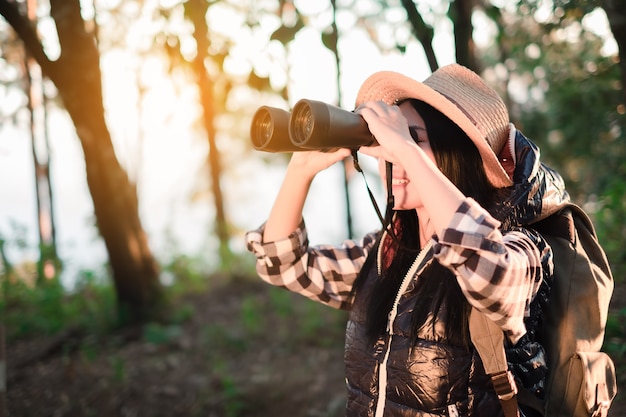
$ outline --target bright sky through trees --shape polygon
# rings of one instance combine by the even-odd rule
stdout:
[[[197,123],[201,113],[196,87],[176,65],[171,69],[163,58],[153,52],[152,39],[164,30],[162,24],[154,22],[152,12],[160,3],[148,0],[141,11],[129,1],[127,13],[137,16],[131,30],[124,34],[122,44],[104,49],[101,61],[106,115],[118,158],[138,185],[141,216],[153,250],[159,260],[176,253],[207,254],[207,260],[216,249],[208,234],[213,215],[207,190],[208,175],[201,167],[206,157],[206,142]],[[209,9],[209,28],[232,43],[225,69],[233,77],[246,77],[252,65],[259,75],[270,75],[272,83],[278,88],[288,83],[292,104],[302,97],[337,103],[334,57],[322,44],[318,30],[328,25],[331,17],[319,3],[303,0],[296,4],[310,20],[310,27],[301,31],[286,52],[279,42],[267,43],[269,36],[281,23],[275,18],[269,18],[253,29],[246,26],[245,13],[217,4]],[[66,266],[65,281],[71,284],[78,270],[100,267],[107,257],[94,226],[93,210],[85,181],[84,160],[72,125],[63,111],[52,111],[50,115],[51,179],[54,188],[59,254]],[[234,249],[243,249],[242,232],[260,224],[268,214],[283,172],[283,164],[264,165],[261,154],[245,151],[250,118],[257,107],[266,104],[265,96],[238,90],[227,106],[240,117],[234,120],[217,120],[220,131],[218,141],[226,169],[223,185],[229,219],[238,230],[233,239]],[[7,253],[15,264],[36,260],[36,210],[31,149],[26,130],[4,123],[0,128],[0,232],[8,242]],[[362,29],[356,27],[354,15],[345,9],[336,15],[340,33],[342,107],[350,109],[362,81],[373,72],[385,69],[396,70],[421,80],[431,73],[420,46],[406,31],[407,53],[391,52],[381,53]],[[316,180],[309,200],[317,204],[307,206],[305,213],[313,242],[341,240],[346,236],[340,172],[331,168]],[[355,177],[351,188],[357,233],[363,233],[378,225],[361,177]],[[440,66],[455,61],[450,22],[443,20],[436,29],[435,44]],[[182,14],[179,23],[166,26],[166,32],[178,34],[184,55],[194,53],[195,44],[191,37],[191,28],[182,23]],[[605,37],[610,37],[604,13],[597,11],[583,22]],[[3,96],[2,109],[23,104],[23,98],[8,90]],[[488,43],[493,33],[488,24],[480,24],[475,34],[478,43]],[[25,228],[29,251],[12,244],[21,233],[15,224]],[[46,48],[53,57],[57,54],[55,40],[44,36]],[[41,11],[40,31],[45,34],[52,21]],[[395,10],[386,17],[391,21],[401,21],[405,18]],[[85,2],[84,16],[94,16],[91,2]],[[381,27],[379,37],[383,43],[392,36]],[[27,115],[20,112],[19,127],[27,126]],[[606,48],[615,48],[609,41]]]

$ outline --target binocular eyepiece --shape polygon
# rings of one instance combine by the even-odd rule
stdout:
[[[326,103],[312,100],[302,99],[296,103],[291,113],[281,109],[267,106],[263,106],[258,109],[253,117],[250,130],[253,147],[258,150],[269,152],[288,152],[312,150],[326,150],[342,148],[357,149],[362,146],[369,146],[374,144],[375,140],[363,118],[357,114]]]

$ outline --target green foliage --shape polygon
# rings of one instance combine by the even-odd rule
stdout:
[[[269,295],[270,297],[270,302],[273,309],[280,317],[288,317],[294,314],[294,304],[292,296],[286,291],[281,290],[276,288],[271,288]]]
[[[213,402],[221,404],[225,416],[230,417],[236,417],[243,416],[249,413],[250,406],[247,402],[245,396],[236,380],[231,376],[226,362],[222,359],[215,359],[213,370],[215,374],[215,384],[220,388],[211,391],[211,396],[217,398],[213,398]]]
[[[270,40],[276,40],[280,42],[285,46],[292,41],[293,41],[296,35],[304,26],[304,22],[301,17],[299,13],[295,10],[297,18],[293,25],[288,25],[284,23],[270,35]]]
[[[170,298],[178,296],[186,293],[206,291],[212,285],[219,285],[244,279],[254,274],[254,258],[244,254],[237,254],[229,252],[221,257],[217,266],[208,264],[206,257],[181,254],[174,255],[171,260],[161,266],[161,273],[163,277],[164,284],[169,287],[167,294]],[[175,249],[171,253],[178,253]]]
[[[237,328],[225,328],[224,326],[216,324],[209,324],[204,327],[200,336],[202,344],[207,346],[207,352],[210,356],[211,360],[215,359],[223,352],[231,352],[231,354],[241,353],[246,350],[247,344],[244,333]]]
[[[171,296],[188,292],[203,291],[206,289],[208,280],[206,273],[203,272],[206,266],[201,258],[182,254],[178,255],[174,255],[170,261],[161,267],[161,273],[165,280],[164,284],[170,287],[168,292]]]
[[[346,312],[332,309],[319,303],[313,302],[301,296],[277,287],[271,287],[269,291],[269,301],[259,307],[258,315],[275,315],[279,325],[274,328],[275,332],[289,334],[294,344],[305,342],[325,346],[333,340],[335,334],[345,332]],[[294,323],[294,317],[296,317],[297,329],[287,323]]]
[[[98,339],[93,335],[87,335],[83,340],[81,344],[79,349],[80,355],[82,360],[88,363],[94,362],[98,357],[100,345],[99,346]]]
[[[212,376],[218,388],[211,391],[212,401],[219,403],[224,415],[236,417],[245,415],[255,405],[250,399],[248,393],[242,390],[240,381],[233,377],[232,367],[239,366],[237,358],[249,357],[253,349],[255,353],[266,355],[282,355],[305,346],[322,346],[342,340],[345,326],[345,313],[327,307],[279,288],[264,286],[262,291],[256,291],[257,284],[242,285],[243,294],[237,298],[239,315],[235,314],[231,317],[216,317],[216,322],[204,325],[200,335],[200,340],[207,359],[212,365]],[[252,375],[262,374],[271,370],[251,370]],[[231,299],[223,299],[224,304],[229,303]],[[230,358],[227,363],[224,358]]]
[[[170,315],[169,321],[174,324],[179,324],[183,323],[192,318],[195,312],[193,305],[184,302],[176,306]]]
[[[603,346],[603,350],[612,357],[616,365],[618,380],[618,385],[620,385],[626,381],[625,375],[626,367],[624,360],[626,357],[626,309],[622,309],[609,315],[607,321],[605,335],[605,341]]]
[[[244,413],[247,407],[245,402],[236,382],[231,377],[225,376],[221,379],[222,393],[224,400],[224,404],[225,412],[227,417],[236,417],[245,415]]]
[[[541,148],[542,160],[555,169],[564,177],[567,189],[574,201],[584,206],[593,219],[600,241],[605,248],[616,280],[621,282],[626,274],[626,257],[620,245],[626,235],[626,220],[623,197],[626,184],[626,121],[621,89],[620,69],[615,56],[602,56],[603,39],[588,30],[580,23],[585,15],[593,9],[591,1],[555,2],[555,13],[541,23],[534,18],[536,1],[519,1],[525,12],[516,14],[492,13],[500,23],[497,50],[487,51],[486,63],[507,71],[508,89],[512,119],[518,128]]]
[[[257,75],[253,70],[248,76],[247,85],[256,90],[261,91],[273,91],[273,90],[269,76],[261,76]]]
[[[604,191],[599,202],[599,209],[596,214],[596,227],[598,234],[598,238],[604,247],[611,265],[614,277],[617,282],[623,282],[626,278],[626,253],[623,248],[623,243],[626,238],[626,202],[624,198],[626,194],[626,162],[622,162],[615,174],[607,184],[603,187]]]
[[[257,340],[276,337],[287,340],[290,344],[283,347],[289,348],[303,342],[313,345],[326,346],[332,341],[336,340],[336,335],[344,332],[346,316],[345,312],[332,309],[276,287],[270,287],[261,294],[251,293],[243,295],[239,310],[239,315],[233,325],[225,326],[217,324],[211,324],[204,327],[201,336],[202,343],[207,346],[207,353],[212,356],[219,356],[227,352],[231,354],[247,350],[251,339]]]
[[[263,317],[262,308],[260,301],[252,296],[247,296],[243,301],[241,307],[241,322],[247,333],[254,334],[258,332],[262,332]]]
[[[600,0],[552,0],[551,4],[555,17],[575,17],[579,18],[592,11],[596,8],[601,6]],[[519,0],[519,4],[529,6],[529,10],[532,12],[536,11],[538,8],[546,6],[546,2],[542,0]]]
[[[180,337],[182,333],[181,327],[177,325],[154,323],[148,323],[144,328],[143,336],[145,341],[151,344],[158,345],[166,344]]]
[[[77,293],[68,293],[58,280],[45,281],[33,288],[22,281],[11,282],[2,277],[4,293],[4,297],[0,298],[0,314],[7,328],[7,337],[9,341],[19,338],[24,338],[37,335],[52,335],[66,328],[73,327],[87,329],[91,332],[100,333],[106,331],[115,325],[117,319],[114,289],[109,285],[97,284],[89,274],[84,274]]]
[[[626,338],[626,309],[623,309],[612,314],[608,317],[605,331],[605,335],[607,340],[617,338],[621,339]],[[622,348],[626,354],[626,346],[621,341]]]
[[[114,379],[118,382],[122,382],[126,379],[127,373],[125,364],[123,359],[117,356],[113,356],[108,359],[114,372]]]
[[[245,277],[255,276],[255,261],[257,260],[248,253],[234,253],[230,251],[222,255],[218,273],[229,275],[235,280],[245,279]]]

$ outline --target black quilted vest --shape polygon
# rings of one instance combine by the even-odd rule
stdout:
[[[502,416],[502,410],[489,378],[485,374],[481,360],[475,351],[446,343],[440,319],[435,320],[435,330],[431,327],[420,332],[416,347],[411,351],[409,344],[412,310],[415,303],[415,285],[411,284],[400,300],[397,317],[393,325],[393,337],[387,334],[371,346],[367,341],[365,320],[367,304],[374,282],[378,279],[375,262],[367,262],[372,266],[365,283],[355,298],[347,326],[345,350],[346,379],[348,394],[346,417],[374,417],[378,395],[379,373],[390,339],[391,343],[387,366],[387,378],[384,416],[417,416],[426,417],[442,416],[495,417]]]

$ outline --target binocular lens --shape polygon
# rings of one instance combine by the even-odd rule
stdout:
[[[292,114],[292,118],[290,122],[292,141],[297,144],[301,144],[305,142],[312,136],[314,128],[314,118],[310,106],[302,104],[298,106],[295,106]]]
[[[253,128],[253,131],[251,136],[253,141],[253,145],[258,148],[261,147],[270,140],[274,128],[271,116],[268,111],[263,110],[265,109],[260,109],[255,116],[255,120],[252,124]]]
[[[289,138],[288,131],[289,113],[284,110],[272,107],[263,106],[258,109],[253,117],[250,132],[253,146],[255,149],[272,152],[286,152],[295,150],[295,146],[291,142]]]

